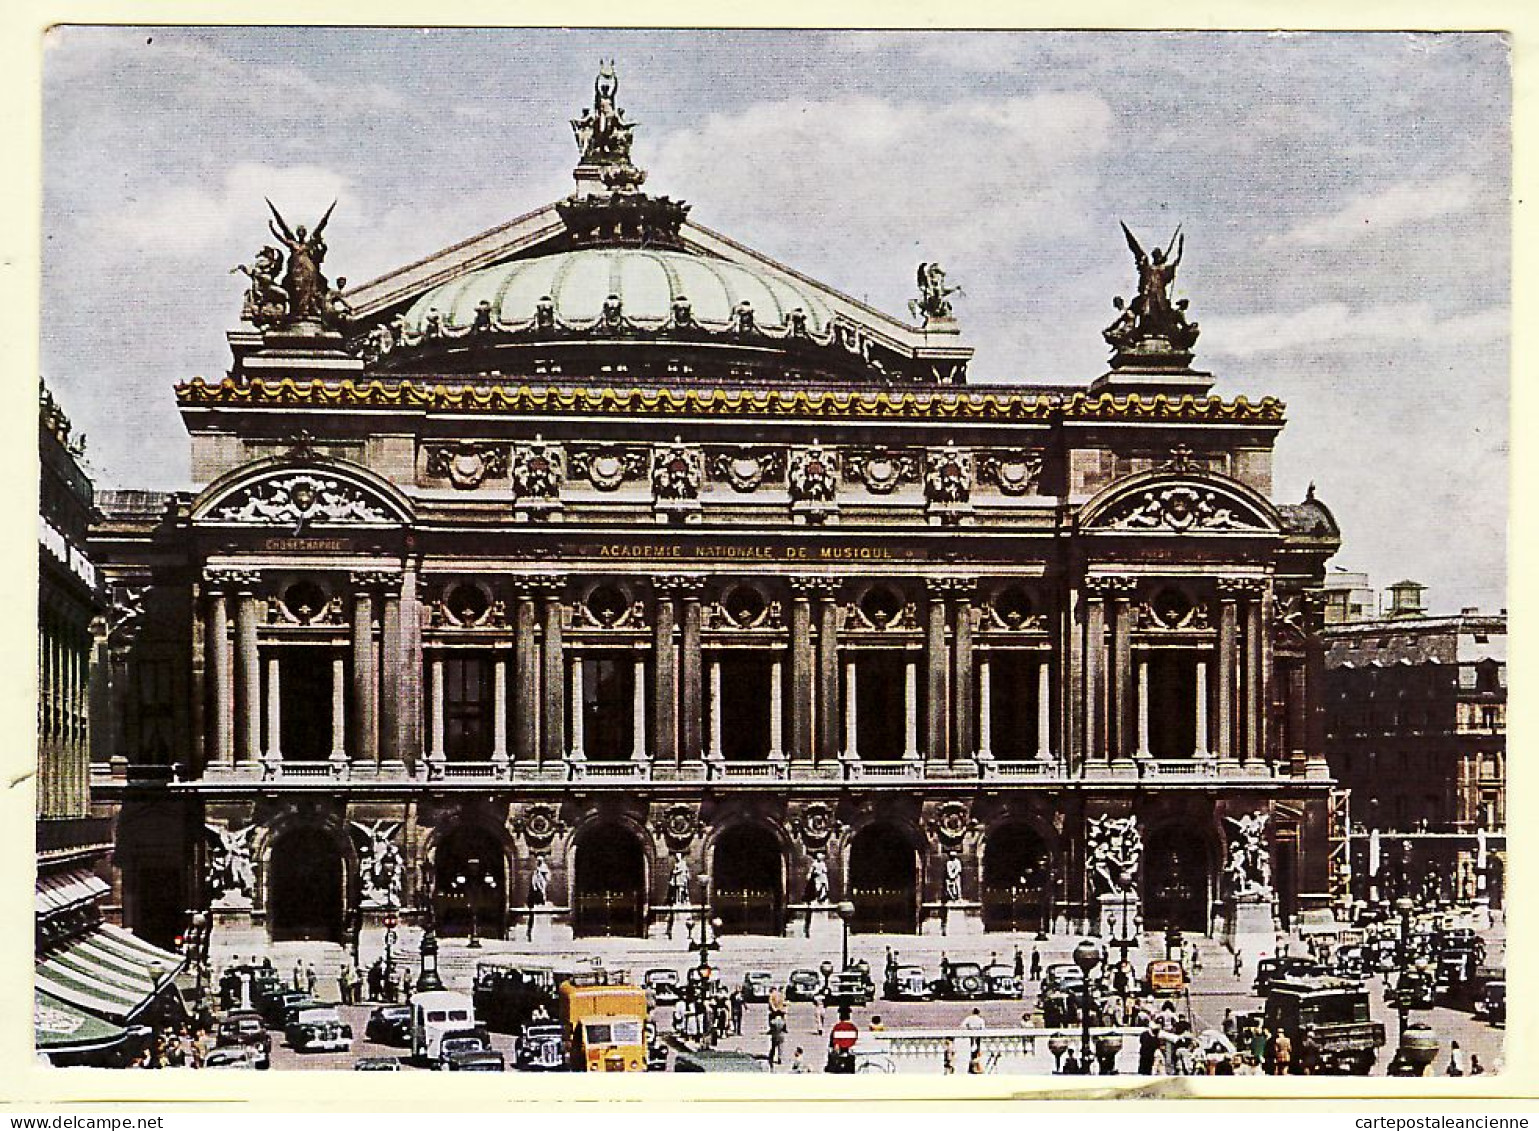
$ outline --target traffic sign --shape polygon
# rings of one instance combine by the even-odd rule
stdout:
[[[848,1050],[853,1048],[858,1041],[859,1029],[853,1022],[846,1020],[841,1020],[834,1025],[830,1031],[830,1045],[834,1048],[840,1050]]]

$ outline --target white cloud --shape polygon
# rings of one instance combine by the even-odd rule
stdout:
[[[1281,242],[1307,247],[1329,247],[1351,242],[1397,228],[1464,211],[1473,204],[1479,186],[1475,178],[1467,173],[1456,173],[1433,181],[1402,181],[1383,189],[1356,194],[1334,213],[1302,222],[1278,238]]]
[[[339,200],[339,212],[351,200],[346,176],[315,166],[278,167],[248,162],[232,166],[217,185],[173,187],[155,198],[100,215],[95,223],[102,236],[117,246],[141,256],[184,259],[206,255],[238,239],[250,242],[266,229],[268,215],[264,197],[271,198],[291,227],[302,223],[312,226],[333,200]]]
[[[1203,346],[1205,351],[1222,356],[1239,358],[1304,350],[1328,344],[1367,347],[1416,343],[1469,346],[1505,340],[1510,330],[1510,313],[1506,307],[1492,307],[1440,319],[1431,304],[1380,304],[1355,310],[1344,303],[1327,303],[1289,312],[1209,318],[1203,322]]]

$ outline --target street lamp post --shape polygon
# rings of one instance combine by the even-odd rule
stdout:
[[[1411,917],[1415,905],[1411,899],[1403,895],[1394,904],[1400,916],[1400,934],[1398,952],[1400,982],[1396,989],[1399,1035],[1403,1039],[1407,1026],[1409,1009],[1406,988],[1406,976],[1410,968],[1410,945]]]
[[[842,923],[842,953],[841,970],[849,969],[849,953],[850,923],[856,909],[851,901],[839,902],[837,907]]]
[[[438,971],[438,944],[433,926],[430,922],[423,932],[419,948],[420,970],[416,985],[417,992],[432,992],[444,990],[444,986]]]
[[[1091,973],[1101,962],[1100,948],[1094,943],[1088,940],[1082,940],[1074,949],[1072,958],[1083,974],[1082,985],[1081,1016],[1082,1028],[1081,1072],[1088,1074],[1092,1053],[1090,1025],[1091,1004],[1090,977]]]

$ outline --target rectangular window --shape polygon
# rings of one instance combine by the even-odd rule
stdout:
[[[463,761],[485,761],[491,758],[493,685],[492,661],[487,657],[472,655],[445,658],[442,665],[445,686],[443,690],[445,755],[447,759]]]
[[[588,654],[580,661],[582,678],[582,733],[585,756],[590,759],[611,761],[629,759],[633,752],[633,741],[635,660],[630,653],[600,654]]]

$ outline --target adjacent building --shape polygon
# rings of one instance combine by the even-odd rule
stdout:
[[[111,592],[137,594],[136,632],[112,658],[113,743],[99,757],[96,797],[112,817],[124,920],[151,937],[169,939],[193,909],[212,908],[216,948],[298,938],[351,942],[394,916],[533,942],[662,931],[683,906],[708,901],[728,932],[800,935],[828,930],[845,902],[855,931],[897,933],[1096,928],[1097,899],[1130,885],[1146,925],[1207,932],[1223,914],[1232,820],[1262,814],[1281,921],[1327,903],[1331,789],[1323,737],[1322,579],[1340,532],[1321,501],[1273,502],[1271,456],[1285,416],[1275,398],[1223,400],[1190,361],[1197,330],[1139,249],[1144,282],[1108,335],[1111,371],[1085,383],[977,385],[940,266],[925,263],[909,321],[881,312],[696,222],[683,202],[643,193],[610,73],[580,121],[574,194],[340,296],[324,282],[322,233],[273,224],[289,255],[258,255],[226,377],[176,386],[197,482],[191,491],[104,498],[93,536]],[[1095,839],[1108,820],[1130,832],[1119,850]]]
[[[39,510],[37,829],[35,909],[35,1038],[37,1048],[58,1063],[106,1063],[128,1046],[133,1024],[153,1015],[174,992],[170,984],[182,961],[111,925],[114,821],[92,809],[91,788],[92,755],[108,746],[101,724],[103,658],[110,646],[112,624],[122,624],[127,611],[109,609],[87,543],[95,512],[93,486],[82,464],[84,444],[45,385],[40,392],[40,487]]]
[[[1333,776],[1351,793],[1353,895],[1366,901],[1393,898],[1405,886],[1439,892],[1443,898],[1501,901],[1505,856],[1506,802],[1505,718],[1506,710],[1506,611],[1487,615],[1471,607],[1454,616],[1428,616],[1422,605],[1423,586],[1408,580],[1390,586],[1384,614],[1326,626],[1326,749]]]

